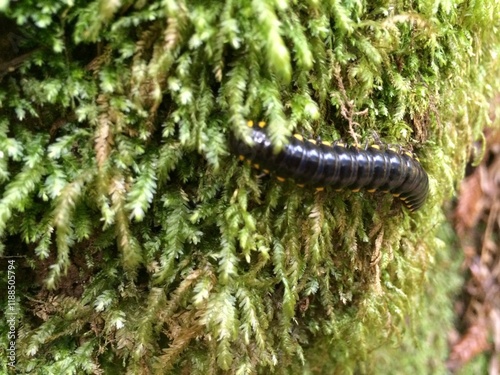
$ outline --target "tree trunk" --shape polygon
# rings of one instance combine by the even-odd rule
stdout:
[[[274,1],[270,0],[180,1],[82,1],[39,2],[0,0],[2,32],[0,36],[0,225],[4,308],[10,315],[1,324],[1,337],[14,361],[2,362],[3,369],[20,373],[187,374],[242,374],[445,373],[446,331],[452,320],[450,296],[458,287],[458,256],[446,245],[451,242],[442,209],[463,173],[470,147],[488,121],[488,99],[499,87],[500,3],[449,1]],[[363,148],[366,143],[379,145],[381,155],[414,153],[429,177],[430,195],[421,209],[411,213],[397,197],[378,191],[301,187],[292,180],[278,181],[281,166],[275,159],[284,153],[293,133],[327,142],[338,140]],[[242,147],[252,140],[248,121],[266,122],[265,133],[272,143],[254,158],[274,166],[269,175],[239,160],[230,147],[230,138]],[[310,163],[319,146],[301,142]],[[306,176],[307,169],[301,166],[296,173]]]

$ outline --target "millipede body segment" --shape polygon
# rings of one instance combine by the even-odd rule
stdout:
[[[336,189],[349,189],[357,191],[363,188],[371,192],[378,191],[389,192],[402,201],[405,206],[411,211],[419,209],[425,202],[429,188],[428,177],[418,160],[411,153],[388,147],[371,146],[364,149],[353,146],[348,146],[341,142],[330,143],[304,139],[299,135],[291,136],[287,145],[278,153],[274,153],[271,141],[264,128],[266,123],[261,122],[257,125],[250,121],[249,124],[252,129],[251,137],[254,144],[249,145],[232,136],[231,143],[231,149],[243,159],[250,161],[255,168],[260,169],[267,173],[274,172],[280,181],[291,178],[299,185],[308,185],[320,189],[326,186],[330,186]]]

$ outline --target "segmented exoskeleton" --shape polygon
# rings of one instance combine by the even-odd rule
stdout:
[[[308,185],[320,189],[326,186],[330,186],[336,189],[346,188],[357,191],[363,188],[371,192],[378,190],[391,193],[402,201],[405,206],[411,211],[418,210],[424,203],[429,191],[428,177],[418,160],[410,152],[386,146],[373,145],[364,149],[353,146],[348,146],[342,142],[317,142],[313,140],[305,140],[299,135],[292,136],[280,152],[274,153],[271,141],[264,128],[265,122],[260,122],[257,127],[253,122],[248,122],[252,130],[251,137],[254,144],[249,145],[232,136],[231,143],[231,149],[243,159],[250,160],[255,168],[260,169],[267,173],[274,172],[280,181],[291,178],[299,185]]]

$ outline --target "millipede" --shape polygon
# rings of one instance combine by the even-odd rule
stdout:
[[[243,160],[249,160],[253,167],[268,173],[273,172],[280,182],[291,178],[300,186],[308,185],[322,191],[326,185],[338,190],[349,189],[355,192],[365,188],[368,192],[381,191],[391,193],[401,201],[412,212],[418,210],[424,204],[428,194],[429,188],[428,176],[417,158],[411,153],[405,150],[389,146],[373,145],[363,148],[348,145],[341,141],[329,142],[310,140],[305,139],[300,135],[296,134],[288,139],[288,143],[277,153],[273,152],[273,145],[265,129],[266,122],[255,123],[250,121],[252,145],[247,144],[243,141],[231,136],[231,150]]]

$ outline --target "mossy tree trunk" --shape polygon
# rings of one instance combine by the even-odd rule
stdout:
[[[173,1],[0,1],[4,24],[0,60],[0,232],[3,241],[2,288],[7,284],[6,260],[16,259],[16,369],[21,373],[185,373],[193,374],[320,373],[443,373],[446,350],[445,330],[451,314],[448,298],[456,284],[453,261],[437,233],[444,219],[441,208],[461,176],[470,144],[488,121],[488,97],[500,87],[498,71],[500,4],[494,1],[299,1],[279,0]],[[282,184],[257,174],[229,153],[228,136],[247,137],[247,120],[264,120],[278,150],[293,132],[362,143],[380,139],[415,151],[430,176],[431,196],[421,211],[411,214],[389,195],[300,189],[291,182]],[[7,346],[9,325],[3,320],[1,342]]]

